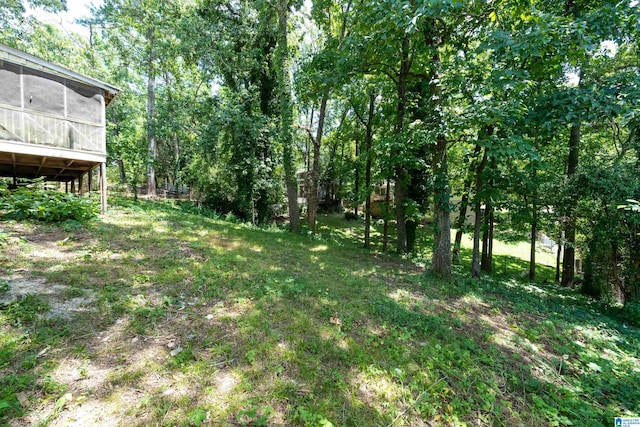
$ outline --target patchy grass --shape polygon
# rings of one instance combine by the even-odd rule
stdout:
[[[321,217],[321,236],[293,235],[276,228],[263,230],[186,213],[173,204],[119,201],[108,213],[85,227],[70,228],[2,221],[6,244],[0,248],[0,299],[16,281],[41,280],[49,291],[28,294],[3,305],[0,311],[0,423],[15,425],[343,425],[347,426],[492,425],[611,425],[614,415],[640,415],[640,331],[606,314],[610,312],[574,292],[543,283],[553,275],[550,268],[539,267],[540,284],[516,280],[527,267],[512,248],[496,246],[496,275],[476,281],[467,278],[469,250],[463,251],[463,263],[450,282],[439,280],[419,266],[423,261],[397,258],[359,248],[360,223],[348,223],[337,217]],[[82,300],[86,306],[66,316],[47,315],[61,298]],[[428,232],[420,236],[422,245],[429,244]],[[379,249],[380,235],[376,229],[374,245]]]

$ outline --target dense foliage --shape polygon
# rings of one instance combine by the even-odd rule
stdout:
[[[96,201],[70,193],[65,193],[55,190],[23,186],[10,190],[0,182],[0,218],[4,219],[27,220],[33,220],[52,223],[70,221],[84,222],[96,217],[99,211]]]

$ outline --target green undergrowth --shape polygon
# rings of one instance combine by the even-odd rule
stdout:
[[[278,228],[261,229],[216,217],[185,212],[186,207],[167,202],[115,200],[110,211],[98,220],[71,231],[58,226],[10,222],[0,223],[11,242],[0,250],[0,268],[10,287],[15,277],[45,277],[49,283],[62,285],[67,299],[93,296],[86,310],[74,312],[71,318],[48,318],[56,303],[45,294],[27,296],[4,305],[0,314],[0,424],[16,419],[65,422],[79,416],[97,424],[88,408],[100,407],[102,422],[110,416],[118,425],[296,425],[300,426],[527,425],[612,425],[614,415],[640,415],[640,332],[619,313],[551,283],[552,269],[539,266],[539,282],[529,283],[520,277],[528,265],[511,251],[496,253],[494,275],[478,280],[467,279],[470,250],[466,248],[451,280],[441,280],[428,273],[428,252],[411,259],[382,254],[380,228],[373,231],[374,250],[363,250],[358,240],[362,224],[333,216],[320,217],[320,235],[292,234]],[[420,230],[421,245],[428,246],[430,230]]]
[[[98,213],[98,205],[93,199],[77,196],[72,193],[66,193],[59,191],[25,186],[10,190],[0,181],[0,219],[31,220],[56,223],[65,222],[84,222],[96,217]],[[0,242],[3,236],[0,235]]]

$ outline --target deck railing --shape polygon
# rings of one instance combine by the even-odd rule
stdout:
[[[25,111],[12,107],[0,105],[0,140],[4,140],[73,150],[104,154],[106,153],[105,132],[104,126],[82,121],[49,114],[32,111]]]

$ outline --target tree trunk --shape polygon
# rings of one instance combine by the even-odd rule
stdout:
[[[620,259],[620,253],[618,248],[618,244],[613,240],[611,243],[611,273],[613,282],[615,286],[616,296],[620,296],[624,299],[624,278],[620,277],[618,266]],[[624,301],[620,301],[623,303],[624,305]]]
[[[287,39],[288,35],[288,17],[289,11],[288,0],[278,0],[278,23],[277,32],[278,46],[277,53],[278,63],[276,67],[278,75],[280,120],[280,140],[283,151],[283,166],[285,173],[285,182],[287,194],[290,231],[298,231],[300,227],[299,212],[297,200],[297,180],[295,168],[293,141],[293,108],[291,96],[291,84],[289,74],[289,51]]]
[[[483,230],[483,243],[481,265],[481,269],[485,272],[490,274],[492,270],[493,242],[494,224],[494,213],[495,209],[491,197],[492,196],[495,183],[493,176],[489,182],[489,187],[490,191],[488,197],[487,195],[485,206],[486,210],[484,220],[485,218],[485,226]],[[496,159],[492,157],[491,162],[490,171],[495,173],[496,167]],[[491,135],[493,133],[493,129],[489,128],[487,135]]]
[[[364,248],[370,248],[371,211],[371,175],[372,157],[373,125],[373,121],[375,110],[375,101],[376,95],[373,89],[370,93],[368,116],[366,127],[365,143],[366,157],[365,180],[366,195],[365,208],[365,225]]]
[[[565,244],[563,262],[561,286],[565,287],[573,287],[575,272],[575,241],[576,227],[573,207],[570,205],[567,214],[567,219],[565,225]],[[572,177],[577,171],[581,127],[580,122],[572,125],[570,134],[569,145],[569,154],[567,172],[567,177]]]
[[[180,170],[180,149],[178,137],[175,129],[172,134],[173,145],[174,151],[174,160],[173,183],[176,188],[176,191],[179,197],[180,194],[180,180],[179,176]]]
[[[432,166],[434,181],[434,246],[432,260],[433,271],[443,277],[451,277],[451,259],[450,188],[448,176],[447,149],[447,142],[443,132],[438,132],[432,158]],[[432,108],[431,113],[433,126],[437,128],[443,128],[442,109],[442,92],[440,86],[440,77],[439,72],[441,65],[441,60],[437,48],[444,43],[443,38],[433,32],[437,25],[430,25],[424,32],[425,44],[432,48],[434,52],[432,59],[430,78]]]
[[[405,183],[406,179],[406,173],[403,166],[396,166],[395,171],[394,203],[395,203],[396,228],[397,232],[396,248],[397,252],[401,254],[407,252],[407,245],[406,222],[405,220],[406,216],[405,197],[406,193]]]
[[[407,249],[406,220],[406,209],[405,202],[407,175],[404,166],[400,164],[395,166],[395,189],[394,193],[395,199],[396,224],[397,232],[397,243],[396,247],[398,253],[405,253]],[[404,130],[404,121],[406,109],[406,102],[407,82],[411,66],[410,53],[410,39],[408,34],[402,41],[400,68],[398,77],[397,90],[398,102],[396,112],[396,123],[394,127],[394,133],[398,138]]]
[[[321,144],[322,140],[324,123],[326,114],[326,107],[330,92],[327,86],[324,91],[321,103],[318,121],[318,125],[316,138],[314,146],[314,153],[313,166],[311,172],[311,186],[308,201],[308,218],[310,229],[314,234],[316,230],[316,220],[318,204],[317,192],[318,190],[318,183],[320,176],[320,160]],[[341,34],[338,43],[338,50],[342,45],[346,36],[347,14],[351,8],[352,1],[349,1],[348,5],[342,10],[343,14],[341,25]]]
[[[490,248],[490,242],[492,209],[492,203],[489,197],[485,202],[485,209],[483,217],[482,238],[481,263],[481,270],[489,274],[491,270],[490,265],[490,254],[489,256]]]
[[[561,235],[558,240],[557,246],[556,263],[555,284],[559,284],[560,282],[560,270],[562,255],[563,239],[562,235]]]
[[[536,241],[538,217],[538,212],[537,199],[538,195],[537,186],[537,169],[534,168],[532,173],[534,185],[535,185],[532,203],[532,221],[531,226],[530,249],[529,277],[529,281],[535,281],[536,267]]]
[[[359,182],[360,184],[360,167],[359,163],[360,149],[360,145],[358,142],[357,137],[355,140],[355,154],[356,158],[354,176],[354,183],[355,201],[354,214],[358,217],[358,209],[360,193]]]
[[[147,177],[147,195],[155,198],[157,194],[156,190],[157,186],[156,177],[157,145],[156,136],[155,109],[155,71],[154,66],[155,58],[155,54],[153,46],[155,42],[152,27],[147,32],[146,39],[150,46],[150,51],[147,66],[147,140],[148,148]]]
[[[481,278],[480,253],[480,233],[482,222],[481,195],[483,183],[483,179],[482,175],[487,161],[487,148],[484,148],[484,151],[482,159],[479,163],[476,170],[475,197],[475,204],[474,209],[475,213],[473,242],[472,263],[472,278]]]
[[[489,275],[492,271],[493,261],[493,254],[494,232],[494,218],[495,208],[492,206],[490,210],[489,217],[488,247],[487,260],[485,270]]]
[[[310,114],[308,130],[309,134],[309,137],[305,144],[305,155],[306,153],[305,162],[305,168],[308,177],[311,169],[311,148],[313,144],[314,139],[311,133],[311,129],[313,128],[314,113],[315,111],[313,107],[312,108]],[[307,187],[308,189],[308,182]]]
[[[313,146],[313,158],[312,167],[310,175],[310,187],[308,197],[308,220],[311,231],[315,234],[316,230],[316,220],[318,205],[318,186],[320,175],[320,158],[323,130],[326,114],[326,110],[329,93],[327,89],[322,97],[319,114],[317,131]]]
[[[384,219],[383,228],[383,252],[386,252],[388,247],[388,219],[389,215],[390,195],[390,180],[388,177],[386,181],[385,205]]]
[[[177,131],[175,129],[176,126],[173,107],[173,99],[171,87],[171,78],[165,71],[164,79],[167,90],[167,102],[169,106],[169,118],[172,128],[172,139],[174,155],[172,178],[173,184],[175,187],[177,196],[180,197],[178,185],[179,178],[178,178],[180,167],[180,149]]]
[[[435,181],[434,210],[434,220],[435,224],[434,233],[434,248],[432,260],[432,269],[442,277],[448,277],[451,275],[450,232],[450,209],[449,205],[450,195],[450,189],[448,179],[447,148],[447,144],[443,135],[439,135],[435,149],[433,166]]]
[[[126,173],[123,159],[118,157],[117,161],[119,173],[120,183],[125,185],[126,181]]]
[[[460,253],[462,234],[463,236],[462,229],[466,221],[467,212],[469,203],[469,195],[473,178],[473,170],[474,164],[472,163],[467,174],[463,187],[463,192],[460,204],[459,216],[454,227],[457,229],[452,254],[452,264],[458,264],[460,259]],[[481,151],[481,146],[476,144],[474,151],[474,159],[477,159]]]

